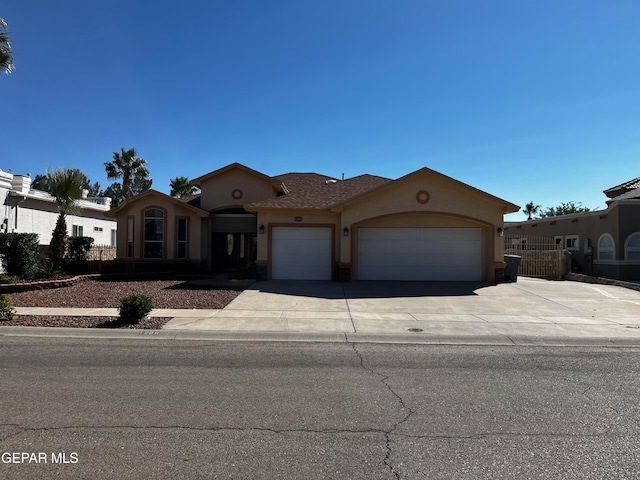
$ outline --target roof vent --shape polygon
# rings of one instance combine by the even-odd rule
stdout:
[[[337,180],[333,179],[327,179],[325,182],[325,184],[333,184],[337,183]]]

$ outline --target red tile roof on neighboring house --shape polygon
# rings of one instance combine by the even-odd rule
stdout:
[[[384,185],[392,181],[386,178],[366,174],[344,180],[338,180],[334,178],[314,173],[289,173],[274,177],[281,180],[290,194],[253,203],[249,206],[259,208],[324,209],[341,203]]]
[[[607,197],[614,199],[619,196],[633,190],[640,188],[640,177],[628,181],[619,185],[610,188],[603,191]]]

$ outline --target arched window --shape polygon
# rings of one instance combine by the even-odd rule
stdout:
[[[144,245],[143,254],[144,258],[164,258],[164,212],[160,209],[152,208],[144,211]]]
[[[613,260],[615,257],[615,243],[612,236],[607,233],[601,235],[598,241],[597,248],[597,260]]]
[[[627,237],[625,244],[625,260],[640,260],[640,232],[636,232]]]

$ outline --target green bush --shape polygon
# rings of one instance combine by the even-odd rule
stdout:
[[[19,279],[18,277],[5,274],[0,274],[0,284],[9,284],[16,283]]]
[[[38,235],[33,233],[0,233],[0,259],[7,275],[19,277],[21,279],[31,279],[36,278],[39,274],[38,264],[39,250]]]
[[[86,273],[88,270],[88,264],[89,252],[94,242],[92,237],[82,237],[69,237],[68,240],[67,264],[66,268],[69,273]]]
[[[11,320],[16,312],[15,309],[11,305],[11,301],[9,297],[0,293],[0,320]]]
[[[133,294],[121,299],[119,310],[119,318],[122,323],[135,323],[141,320],[151,312],[153,308],[152,298],[145,295],[139,295]]]
[[[77,236],[75,237],[68,237],[68,244],[67,261],[88,261],[88,254],[95,240],[91,237]]]
[[[48,258],[42,262],[41,266],[41,270],[40,272],[43,278],[53,278],[63,276],[65,272],[62,266],[52,259]]]

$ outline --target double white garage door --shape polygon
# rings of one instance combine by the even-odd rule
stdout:
[[[478,281],[482,279],[482,232],[480,228],[361,228],[358,232],[358,280],[414,280],[431,281],[435,280]]]
[[[482,279],[482,232],[480,228],[359,228],[358,233],[358,280],[444,280],[477,281]],[[272,279],[328,280],[332,279],[332,228],[274,227],[272,231]]]

